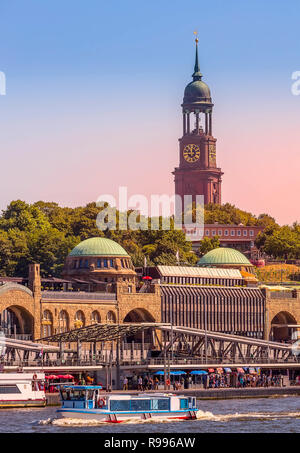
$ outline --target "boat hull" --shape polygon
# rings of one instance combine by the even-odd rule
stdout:
[[[0,409],[7,408],[12,408],[31,407],[45,407],[46,405],[46,400],[42,400],[38,399],[40,400],[23,400],[25,401],[20,400],[12,401],[14,400],[8,401],[10,400],[4,401],[0,401]]]
[[[150,419],[155,420],[161,419],[178,420],[191,420],[196,419],[196,411],[192,410],[188,411],[168,411],[170,412],[163,411],[130,413],[114,412],[106,412],[99,410],[89,410],[91,411],[68,409],[61,409],[57,411],[60,416],[65,418],[87,420],[95,420],[110,423],[119,423],[130,420],[135,421],[146,420]]]

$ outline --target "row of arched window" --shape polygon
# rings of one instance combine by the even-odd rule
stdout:
[[[53,316],[50,310],[44,310],[43,315],[43,337],[47,337],[53,335]],[[66,310],[61,310],[58,317],[58,326],[57,333],[62,333],[71,330],[70,325],[70,319],[69,315]],[[86,324],[86,319],[84,314],[82,310],[78,310],[75,315],[74,322],[74,327],[77,328],[84,327]],[[99,312],[96,310],[91,313],[90,324],[94,324],[101,323],[101,317]],[[106,316],[106,323],[116,323],[116,316],[113,311],[109,311]]]

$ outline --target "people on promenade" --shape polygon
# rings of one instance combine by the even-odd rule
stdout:
[[[188,373],[185,377],[171,376],[166,378],[166,386],[169,391],[171,387],[175,391],[179,391],[185,389],[201,388],[208,389],[237,388],[275,387],[279,387],[283,386],[283,378],[281,374],[273,374],[270,372],[250,371],[248,372],[241,369],[228,372],[216,370],[215,372],[209,372],[200,376],[193,376]],[[158,390],[164,388],[164,379],[163,375],[160,377],[148,374],[149,375],[138,375],[131,381],[131,388],[139,391]],[[123,390],[128,390],[128,380],[126,376],[123,381]],[[296,384],[300,385],[300,380],[295,380]]]

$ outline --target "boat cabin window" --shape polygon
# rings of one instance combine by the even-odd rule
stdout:
[[[73,390],[69,389],[71,390],[63,390],[61,393],[62,399],[65,401],[72,401],[76,400],[78,401],[85,400],[85,392],[83,391]]]
[[[189,408],[196,408],[196,398],[194,397],[188,397],[188,404]]]
[[[169,399],[167,398],[163,399],[153,399],[152,402],[152,410],[169,410],[170,406],[169,403]]]
[[[110,411],[141,411],[162,410],[170,410],[170,402],[169,398],[151,399],[142,399],[120,400],[110,400]]]
[[[20,389],[16,386],[18,385],[0,385],[0,394],[16,394],[21,393]]]
[[[130,411],[130,400],[111,400],[110,403],[110,410],[113,411]]]
[[[188,404],[188,399],[186,398],[181,398],[180,401],[180,409],[188,409],[189,405]]]
[[[131,410],[134,411],[138,411],[151,410],[151,400],[149,399],[135,399],[137,400],[132,399],[131,402]]]

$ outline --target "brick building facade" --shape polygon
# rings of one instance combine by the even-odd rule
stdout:
[[[25,339],[39,339],[58,333],[97,323],[154,322],[170,322],[176,325],[199,328],[242,335],[279,340],[297,339],[300,322],[300,290],[272,291],[267,288],[259,288],[249,282],[241,270],[174,266],[158,266],[154,272],[152,282],[141,285],[134,271],[130,273],[130,278],[125,278],[123,272],[111,274],[116,277],[115,282],[102,280],[109,290],[95,291],[93,286],[88,290],[79,289],[79,285],[85,286],[96,278],[92,267],[85,280],[79,279],[77,274],[75,281],[64,279],[54,279],[50,290],[50,279],[41,279],[39,264],[31,264],[28,279],[0,277],[0,325],[5,334]],[[107,268],[103,274],[97,273],[98,279],[107,279]]]

